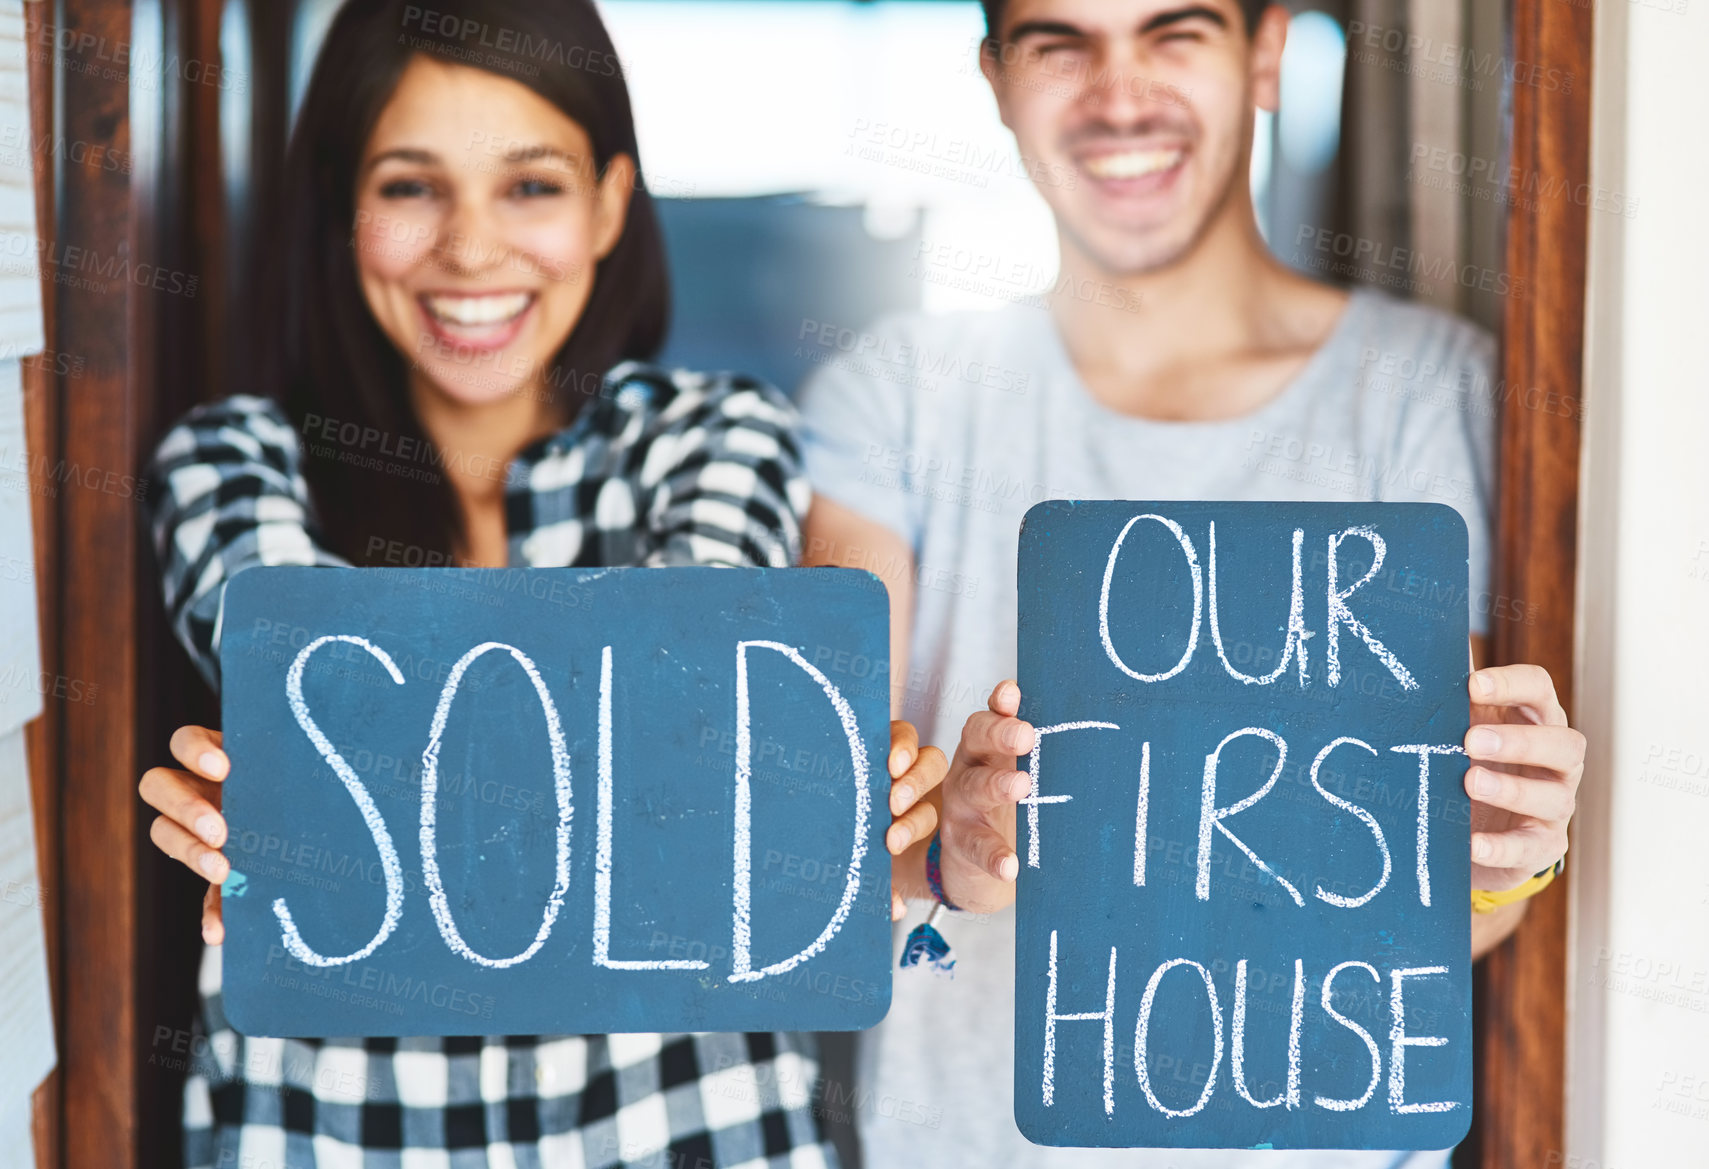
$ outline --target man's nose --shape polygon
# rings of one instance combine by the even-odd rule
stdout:
[[[1148,54],[1133,49],[1105,54],[1094,65],[1087,77],[1081,98],[1112,126],[1124,130],[1147,126],[1160,113],[1159,105],[1152,96],[1154,75]]]

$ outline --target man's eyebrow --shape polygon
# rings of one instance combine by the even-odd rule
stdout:
[[[1222,13],[1211,7],[1204,5],[1193,5],[1156,14],[1143,23],[1139,32],[1144,35],[1172,25],[1196,19],[1202,19],[1210,22],[1223,29],[1228,28],[1228,21]]]
[[[1139,34],[1145,35],[1173,25],[1197,19],[1205,20],[1225,30],[1228,26],[1227,18],[1215,8],[1201,4],[1187,6],[1158,13],[1147,19],[1140,27]],[[1017,42],[1029,36],[1044,36],[1084,38],[1090,34],[1068,21],[1041,19],[1019,22],[1008,31],[1008,41]]]
[[[1070,23],[1058,20],[1031,20],[1018,23],[1008,30],[1007,39],[1013,42],[1032,36],[1083,37],[1088,35],[1085,31]]]

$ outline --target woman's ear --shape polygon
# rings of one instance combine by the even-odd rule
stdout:
[[[630,155],[619,153],[610,158],[599,181],[596,193],[595,226],[595,256],[602,261],[616,245],[622,235],[637,175],[635,162]]]

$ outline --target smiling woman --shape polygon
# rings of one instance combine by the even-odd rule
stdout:
[[[374,549],[399,545],[443,558],[502,563],[503,476],[459,477],[474,452],[506,461],[518,444],[559,431],[599,392],[606,372],[621,359],[648,359],[661,343],[668,316],[668,278],[652,200],[637,181],[638,155],[628,93],[604,27],[590,4],[533,5],[507,0],[440,6],[432,20],[418,6],[357,1],[343,8],[329,30],[302,104],[283,172],[284,222],[270,240],[258,341],[269,350],[267,395],[284,402],[292,419],[335,418],[370,432],[436,447],[448,457],[445,474],[420,478],[376,473],[342,445],[306,449],[301,473],[320,497],[364,499],[363,508],[322,508],[328,546],[354,563],[382,563]],[[554,63],[574,49],[588,68],[559,68]],[[472,524],[471,506],[490,522]]]

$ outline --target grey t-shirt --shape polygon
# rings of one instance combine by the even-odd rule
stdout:
[[[1159,422],[1119,414],[1096,402],[1077,377],[1048,313],[1028,304],[993,312],[888,318],[864,333],[823,329],[802,337],[803,355],[821,365],[802,390],[808,472],[817,492],[897,532],[916,556],[916,604],[904,711],[924,740],[952,753],[962,725],[1000,680],[1015,674],[1016,538],[1025,510],[1045,498],[1444,502],[1460,510],[1470,531],[1470,615],[1473,632],[1487,632],[1495,418],[1492,339],[1457,317],[1367,291],[1355,291],[1329,338],[1282,393],[1246,417],[1214,422]],[[898,970],[888,1019],[860,1039],[858,1124],[869,1168],[917,1164],[1003,1166],[1018,1169],[1195,1169],[1208,1166],[1263,1169],[1437,1169],[1446,1154],[1227,1152],[1051,1149],[1026,1142],[1012,1121],[1014,916],[1012,910],[987,917],[955,914],[944,929],[958,960],[952,977]],[[916,904],[896,932],[897,944],[928,907]]]

